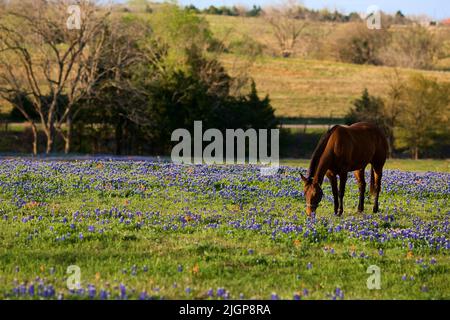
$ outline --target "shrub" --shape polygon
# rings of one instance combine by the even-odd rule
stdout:
[[[261,55],[263,51],[263,46],[262,44],[246,35],[242,38],[237,40],[231,41],[228,47],[229,50],[234,53],[238,54],[254,56]]]
[[[350,23],[338,30],[334,37],[333,45],[334,44],[337,57],[340,61],[361,64],[371,64],[378,65],[380,62],[378,55],[380,51],[385,45],[387,38],[387,34],[385,30],[371,30],[363,23]]]
[[[379,52],[379,59],[384,65],[422,69],[428,69],[432,68],[439,54],[440,44],[436,37],[427,29],[419,25],[413,25],[415,26],[410,26],[390,32],[389,42],[385,48]]]

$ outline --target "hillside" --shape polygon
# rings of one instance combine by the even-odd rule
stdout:
[[[297,48],[297,55],[293,58],[282,58],[269,54],[276,49],[275,39],[271,34],[270,26],[261,18],[237,17],[213,15],[205,15],[214,35],[228,47],[246,40],[258,43],[263,48],[263,52],[255,61],[250,69],[250,74],[255,80],[260,94],[269,94],[276,111],[276,115],[282,117],[342,117],[349,109],[353,100],[359,96],[364,88],[368,88],[370,93],[376,95],[384,95],[388,86],[387,79],[393,72],[395,68],[369,65],[360,65],[337,62],[323,56],[330,54],[323,51],[329,50],[325,43],[311,49],[311,39],[322,35],[326,38],[332,31],[344,27],[342,23],[330,23],[310,22],[305,31],[307,35]],[[248,63],[244,56],[234,53],[232,49],[229,54],[224,55],[222,60],[232,74],[238,67],[240,63]],[[424,74],[441,80],[450,82],[450,72],[414,70],[410,69],[398,69],[400,74],[406,76],[415,72]],[[438,64],[445,67],[448,65],[448,61],[444,59]],[[308,48],[308,55],[306,58],[305,48]]]
[[[388,87],[387,78],[393,72],[393,68],[365,65],[349,64],[331,61],[324,61],[296,58],[284,58],[258,57],[250,69],[250,74],[256,82],[258,90],[261,95],[269,94],[276,111],[276,115],[280,117],[342,117],[349,109],[353,100],[361,95],[363,89],[368,88],[370,93],[376,95],[384,95]],[[416,72],[440,79],[442,81],[450,82],[450,72],[424,71],[405,69],[399,69],[400,74],[407,75]],[[223,56],[223,61],[232,74],[236,64],[242,63],[243,58],[231,54]]]

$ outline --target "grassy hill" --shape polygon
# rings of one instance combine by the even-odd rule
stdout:
[[[325,44],[311,50],[310,38],[322,36],[326,37],[334,30],[342,28],[344,24],[334,23],[310,22],[306,28],[306,38],[298,47],[297,57],[293,58],[275,57],[269,53],[275,50],[276,44],[269,25],[261,18],[238,17],[211,15],[205,15],[214,35],[228,46],[232,46],[240,41],[254,41],[262,46],[264,51],[256,60],[250,69],[250,74],[255,80],[260,94],[269,94],[276,111],[276,115],[282,117],[342,117],[349,109],[353,100],[359,96],[364,88],[368,88],[369,92],[376,95],[384,95],[388,87],[387,77],[394,72],[394,68],[380,66],[348,64],[325,59],[321,49],[326,50]],[[224,55],[222,60],[232,74],[239,69],[239,65],[247,62],[244,56],[232,52]],[[398,69],[400,74],[406,76],[415,72],[436,78],[442,81],[450,81],[450,72],[403,69]],[[309,48],[309,53],[307,57],[304,51],[305,46]],[[441,61],[439,66],[444,66],[447,61]]]
[[[362,89],[367,88],[371,94],[384,95],[388,88],[387,77],[393,72],[393,68],[367,65],[349,64],[331,61],[314,60],[298,58],[259,57],[250,68],[250,75],[255,79],[260,95],[269,94],[276,111],[276,115],[282,117],[342,117],[349,109],[353,100],[361,95]],[[405,69],[399,69],[400,74],[408,75],[416,72],[437,78],[441,80],[450,82],[450,72],[424,71]],[[223,56],[223,61],[232,74],[234,67],[245,59],[231,54]]]

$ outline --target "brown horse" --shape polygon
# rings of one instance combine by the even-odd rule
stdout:
[[[304,190],[306,201],[306,212],[309,216],[315,212],[323,195],[321,187],[325,175],[327,176],[331,184],[334,201],[334,213],[340,217],[343,212],[343,201],[348,172],[355,171],[355,176],[359,186],[359,200],[358,211],[363,213],[364,207],[364,197],[366,184],[364,176],[366,164],[371,164],[371,171],[370,192],[374,197],[373,213],[378,212],[378,199],[381,187],[382,170],[385,163],[388,150],[387,140],[381,130],[372,124],[363,122],[359,122],[349,126],[336,125],[329,130],[321,138],[313,154],[308,172],[308,177],[301,175],[302,179],[305,183]],[[341,177],[338,191],[337,176]]]

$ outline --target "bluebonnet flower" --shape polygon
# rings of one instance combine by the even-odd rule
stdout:
[[[28,293],[30,296],[34,296],[35,292],[35,287],[33,283],[31,283],[28,288]]]
[[[125,285],[121,284],[120,283],[119,289],[120,287],[120,295],[121,299],[126,299],[126,289]]]
[[[218,288],[217,291],[217,295],[218,297],[222,297],[225,293],[225,289],[223,288]]]
[[[88,286],[88,295],[90,299],[93,299],[95,297],[96,293],[96,291],[95,286],[94,286],[90,284]]]
[[[100,292],[99,296],[101,300],[107,300],[108,298],[108,294],[106,290],[102,289]]]
[[[147,298],[147,293],[144,291],[140,293],[139,298],[141,300],[146,300]]]

